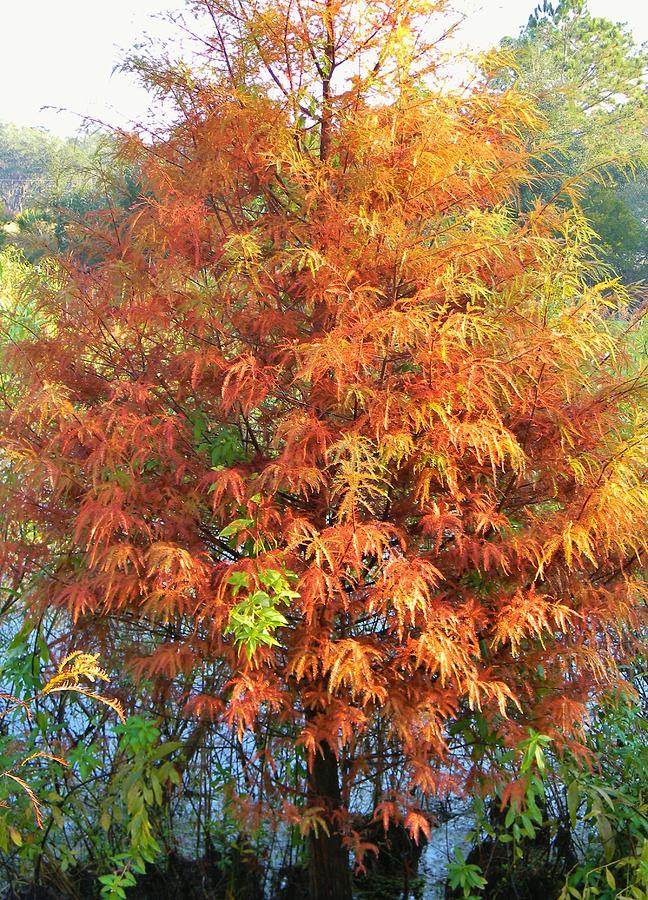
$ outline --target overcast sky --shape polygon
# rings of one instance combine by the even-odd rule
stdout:
[[[126,75],[112,72],[116,62],[146,33],[164,36],[166,27],[153,17],[163,9],[182,6],[180,0],[112,0],[4,0],[0,14],[2,37],[0,44],[0,122],[42,126],[63,135],[74,132],[83,116],[88,115],[115,125],[145,117],[148,104],[146,94]],[[504,34],[516,34],[539,0],[455,0],[453,6],[468,14],[463,29],[463,41],[477,50],[496,44]],[[629,24],[638,42],[648,41],[648,3],[637,0],[589,0],[591,13]],[[70,110],[63,113],[40,109],[47,105]]]

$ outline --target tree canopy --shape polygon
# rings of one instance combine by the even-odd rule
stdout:
[[[637,46],[627,27],[590,14],[586,0],[563,0],[554,4],[546,2],[538,6],[517,38],[504,38],[501,48],[512,53],[513,68],[501,76],[503,85],[515,82],[519,89],[534,97],[546,121],[545,136],[551,146],[541,159],[542,180],[535,190],[550,198],[569,177],[577,187],[584,210],[598,237],[596,244],[597,255],[627,282],[645,278],[648,235],[640,198],[646,194],[646,151],[648,54],[645,46]],[[638,190],[632,190],[632,182],[637,182]]]
[[[195,0],[193,9],[211,23],[201,68],[145,68],[177,115],[163,138],[122,137],[118,158],[138,172],[138,195],[87,213],[49,277],[34,280],[28,333],[4,345],[0,419],[4,579],[11,588],[27,582],[30,605],[63,610],[107,654],[125,654],[130,670],[188,715],[228,729],[249,752],[245,765],[249,796],[238,798],[240,815],[249,822],[269,807],[309,837],[311,897],[351,898],[348,852],[361,860],[369,847],[354,817],[361,805],[375,822],[404,824],[415,841],[430,833],[429,797],[500,785],[504,804],[523,796],[529,768],[512,782],[497,753],[541,732],[560,751],[584,755],[587,706],[602,687],[615,684],[645,597],[646,491],[645,377],[623,325],[612,315],[628,301],[619,284],[593,278],[590,229],[578,207],[538,196],[524,208],[518,199],[541,179],[528,138],[543,122],[519,84],[503,85],[489,75],[451,92],[438,76],[440,55],[427,20],[444,12],[441,0],[254,2]],[[287,784],[280,763],[287,755],[304,761],[302,774]]]

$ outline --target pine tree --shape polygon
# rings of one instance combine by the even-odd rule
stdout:
[[[285,818],[310,835],[312,897],[350,898],[349,849],[364,849],[353,819],[354,800],[369,772],[376,821],[403,823],[416,840],[431,830],[425,798],[498,776],[488,746],[519,743],[530,727],[577,748],[592,691],[611,682],[645,590],[636,570],[646,550],[644,381],[613,318],[614,285],[588,283],[588,232],[578,211],[540,202],[522,216],[514,197],[532,176],[525,135],[538,124],[531,104],[514,89],[494,90],[485,79],[450,93],[439,76],[440,52],[424,19],[442,15],[440,1],[282,0],[278,3],[200,0],[192,5],[211,22],[201,67],[146,68],[155,88],[176,105],[177,119],[162,138],[124,138],[121,155],[142,174],[139,198],[127,208],[117,203],[85,219],[70,250],[38,293],[38,316],[29,334],[5,349],[0,445],[4,462],[5,579],[27,570],[33,574],[32,602],[67,608],[76,620],[152,623],[165,636],[135,665],[138,672],[168,679],[208,664],[215,672],[213,691],[188,698],[186,711],[257,737],[270,789],[285,795]],[[306,794],[272,780],[272,757],[287,746],[309,762]]]

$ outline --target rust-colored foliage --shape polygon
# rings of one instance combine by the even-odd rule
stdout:
[[[15,475],[5,491],[7,572],[40,571],[34,594],[81,617],[146,619],[166,636],[135,668],[168,679],[203,665],[215,666],[214,691],[188,697],[188,709],[244,732],[267,729],[266,755],[289,735],[317,761],[308,811],[286,813],[348,832],[345,814],[352,786],[382,747],[380,791],[374,798],[377,818],[404,820],[416,835],[428,827],[415,799],[472,778],[470,753],[452,769],[448,748],[474,727],[475,739],[518,742],[529,725],[561,742],[577,742],[592,687],[609,679],[642,590],[633,572],[645,551],[647,495],[640,402],[642,388],[613,325],[614,285],[593,285],[585,263],[588,235],[577,214],[549,204],[523,216],[515,199],[530,170],[526,139],[538,125],[531,105],[514,91],[498,92],[485,79],[455,93],[442,87],[439,55],[420,17],[440,12],[441,3],[284,0],[274,3],[201,0],[193,5],[211,17],[203,72],[157,71],[157,87],[177,102],[178,120],[163,140],[124,139],[122,154],[141,169],[140,199],[127,210],[112,208],[80,229],[73,252],[59,262],[58,284],[42,290],[38,332],[8,353],[13,374],[3,394],[1,453]],[[280,615],[251,653],[236,636],[233,615],[258,590]],[[404,760],[412,781],[394,794],[389,760]],[[267,573],[282,577],[289,602],[273,607]],[[338,758],[345,760],[343,786],[336,793]]]

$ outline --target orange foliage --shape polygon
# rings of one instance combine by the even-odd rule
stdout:
[[[158,88],[177,100],[178,118],[164,139],[123,139],[122,154],[142,172],[139,198],[127,209],[112,207],[84,224],[69,255],[59,260],[59,282],[41,290],[42,330],[6,354],[13,374],[3,390],[0,447],[16,476],[3,494],[6,571],[29,565],[44,572],[34,588],[45,603],[69,607],[74,616],[122,616],[165,625],[166,638],[137,669],[170,679],[193,666],[219,664],[219,690],[188,699],[194,711],[243,731],[261,728],[269,710],[314,757],[324,742],[357,773],[376,725],[412,776],[404,796],[378,798],[384,820],[400,815],[415,837],[430,830],[428,820],[411,806],[412,790],[431,792],[448,787],[437,763],[448,756],[452,723],[474,721],[511,743],[530,725],[559,742],[578,740],[586,703],[596,685],[611,679],[642,589],[632,575],[646,551],[645,444],[641,411],[644,387],[609,316],[615,285],[594,285],[586,263],[587,233],[577,214],[549,204],[524,214],[517,195],[531,180],[527,133],[541,127],[530,104],[513,90],[499,92],[484,78],[454,92],[442,87],[439,49],[427,45],[420,16],[443,5],[417,0],[360,4],[346,0],[235,4],[197,0],[214,24],[205,48],[209,72],[157,72]],[[228,630],[231,611],[242,598],[230,578],[244,571],[254,586],[265,569],[297,573],[296,598],[279,610],[286,620],[248,659]]]

